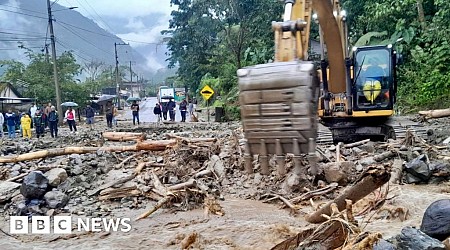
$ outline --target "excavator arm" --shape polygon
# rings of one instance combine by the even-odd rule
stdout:
[[[353,113],[354,93],[354,86],[351,71],[353,66],[353,62],[349,55],[345,12],[340,9],[339,0],[285,0],[285,8],[283,21],[272,23],[275,39],[275,62],[238,69],[242,124],[246,138],[245,163],[246,168],[249,173],[253,172],[253,155],[258,155],[262,173],[270,174],[269,155],[276,155],[279,175],[284,175],[284,154],[289,153],[294,154],[295,172],[303,172],[300,157],[307,154],[310,165],[310,172],[314,175],[317,171],[314,163],[318,121],[318,116],[333,125],[337,117],[345,119],[352,118]],[[319,23],[322,48],[321,78],[313,62],[308,61],[308,56],[310,29],[313,11]],[[381,90],[373,89],[380,84],[368,83],[359,96],[369,96],[373,105]]]

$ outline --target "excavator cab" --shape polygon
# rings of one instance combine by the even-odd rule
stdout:
[[[354,49],[353,56],[353,102],[353,111],[391,110],[392,110],[395,102],[396,83],[395,80],[395,70],[396,54],[391,45],[386,46],[367,46]]]

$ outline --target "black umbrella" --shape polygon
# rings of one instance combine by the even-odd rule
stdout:
[[[115,95],[103,95],[99,97],[100,98],[95,101],[96,103],[97,101],[97,103],[106,101],[114,99],[117,96]]]

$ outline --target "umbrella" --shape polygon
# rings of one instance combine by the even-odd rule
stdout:
[[[115,95],[103,95],[99,97],[100,98],[94,101],[97,103],[102,102],[114,99],[117,96]]]
[[[61,106],[68,107],[78,107],[78,104],[74,102],[65,102],[61,104]]]
[[[142,100],[138,97],[129,97],[127,100],[127,102],[137,101],[141,101]]]

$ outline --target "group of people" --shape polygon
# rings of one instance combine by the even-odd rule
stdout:
[[[3,136],[3,126],[6,122],[6,126],[8,133],[8,138],[15,138],[17,127],[24,138],[32,139],[32,128],[34,128],[37,138],[42,137],[45,132],[45,128],[48,127],[50,131],[52,137],[58,137],[58,124],[59,116],[57,112],[55,107],[50,103],[45,106],[38,107],[34,103],[28,112],[14,112],[10,108],[4,115],[0,111],[0,136]],[[75,111],[70,112],[69,109],[66,113],[70,118],[70,114],[75,114]]]
[[[162,119],[167,120],[168,117],[170,121],[175,121],[176,103],[171,99],[167,102],[156,103],[153,112],[157,117],[158,118],[158,122],[162,121]],[[181,116],[181,122],[186,122],[186,115],[189,108],[189,112],[191,116],[193,114],[194,106],[195,105],[193,101],[190,102],[188,108],[188,104],[185,98],[184,100],[180,102],[179,107],[180,112]]]

